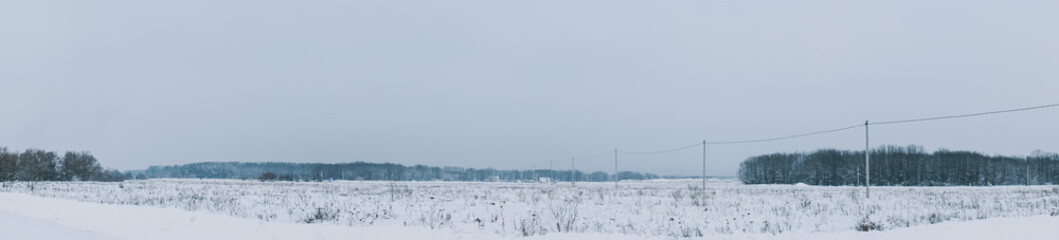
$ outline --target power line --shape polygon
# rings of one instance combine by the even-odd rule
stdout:
[[[1041,109],[1044,108],[1059,107],[1059,104],[1048,104],[1050,105],[1045,105],[1030,107],[1004,110],[954,115],[940,116],[934,117],[911,119],[887,121],[873,122],[868,123],[868,125],[875,125],[896,124],[917,122],[958,118],[970,117],[994,114]],[[731,141],[709,141],[705,143],[711,145],[726,144],[735,144],[754,143],[789,139],[809,136],[819,134],[835,132],[861,127],[865,126],[862,124],[840,128],[820,131],[793,135],[771,138],[749,140]]]
[[[953,115],[933,117],[913,119],[887,121],[873,122],[869,123],[869,125],[877,125],[896,124],[916,122],[937,120],[969,117],[986,115],[1004,113],[1022,111],[1033,110],[1038,109],[1055,107],[1059,107],[1059,104],[1048,104],[1050,105],[1045,105],[1030,107],[1014,109],[975,113],[967,114]]]
[[[762,142],[775,141],[808,136],[827,133],[836,132],[856,128],[865,126],[862,124],[856,125],[834,129],[812,132],[793,135],[785,136],[770,138],[747,140],[731,141],[708,141],[704,143],[710,145],[733,144],[757,143]]]
[[[692,145],[677,148],[658,151],[645,151],[647,152],[631,151],[617,150],[618,152],[632,154],[652,154],[665,153],[670,152],[677,151],[689,148],[703,145],[704,144],[700,142]]]
[[[815,135],[842,131],[872,125],[882,125],[907,123],[948,119],[980,116],[985,115],[1005,113],[1023,111],[1055,107],[1059,107],[1058,103],[1038,106],[994,111],[965,114],[940,116],[934,117],[887,121],[873,122],[826,130],[805,133],[778,137],[746,140],[726,141],[706,141],[682,147],[657,151],[628,151],[616,149],[612,151],[608,151],[592,157],[578,159],[591,160],[617,153],[636,154],[655,154],[672,152],[699,146],[708,145],[741,144],[775,141],[804,137]]]
[[[676,148],[657,151],[627,151],[616,149],[609,151],[590,157],[580,159],[589,160],[595,159],[613,154],[615,163],[615,187],[617,187],[618,175],[617,161],[618,153],[635,154],[655,154],[672,152],[686,149],[694,147],[703,146],[703,188],[706,188],[706,145],[739,144],[755,143],[784,140],[789,139],[842,131],[861,127],[865,127],[865,172],[866,188],[870,188],[869,180],[868,176],[870,172],[869,156],[870,146],[868,143],[868,127],[871,125],[879,125],[896,124],[949,119],[971,117],[986,115],[1041,109],[1046,108],[1059,107],[1058,103],[1038,106],[967,114],[941,116],[924,118],[884,121],[869,123],[867,120],[864,124],[860,124],[844,127],[805,133],[778,137],[746,140],[730,141],[704,141],[691,145]],[[574,162],[576,158],[571,158],[571,182],[576,181]],[[866,189],[866,197],[870,196],[870,190]],[[554,174],[554,170],[548,170]]]

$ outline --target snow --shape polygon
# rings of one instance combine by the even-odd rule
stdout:
[[[0,239],[420,239],[666,239],[701,236],[712,239],[1005,239],[1009,238],[1040,239],[1058,234],[1059,214],[1059,188],[1048,186],[960,187],[873,187],[873,199],[867,201],[861,196],[863,188],[771,185],[746,185],[725,181],[712,181],[703,192],[699,181],[622,182],[617,190],[612,183],[543,184],[521,183],[412,182],[341,182],[303,183],[220,180],[150,180],[119,183],[72,183],[68,182],[4,183],[0,188]],[[853,227],[862,220],[884,225],[884,231],[856,232]],[[568,232],[555,230],[557,221],[573,219]],[[322,209],[327,217],[312,218]],[[537,232],[523,234],[524,229]]]
[[[106,205],[9,193],[0,193],[0,213],[5,224],[0,225],[0,239],[196,239],[416,239],[474,239],[496,237],[475,233],[461,233],[443,230],[432,230],[419,227],[390,227],[382,226],[351,228],[327,224],[301,224],[270,222],[197,212],[139,206]]]
[[[51,221],[28,217],[0,210],[0,239],[72,239],[95,240],[105,240],[110,238],[91,232],[77,229],[61,225]],[[7,206],[9,207],[20,206],[6,198],[0,196],[3,200],[1,206]]]
[[[362,239],[501,239],[501,235],[463,232],[441,229],[432,230],[415,227],[347,227],[325,224],[300,224],[271,222],[196,212],[137,206],[106,205],[40,197],[13,193],[0,193],[0,239],[76,239],[95,240],[118,239]],[[964,240],[985,239],[1011,239],[1034,240],[1054,239],[1059,233],[1059,217],[1038,216],[1018,218],[1001,218],[962,222],[954,222],[877,232],[862,232],[848,231],[831,233],[783,234],[739,234],[722,237],[721,239],[956,239]],[[531,237],[525,239],[577,239],[581,240],[602,239],[644,239],[636,236],[604,234],[572,234],[560,233]]]

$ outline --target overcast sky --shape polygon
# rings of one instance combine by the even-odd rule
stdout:
[[[0,1],[0,145],[19,151],[27,149],[90,151],[107,167],[126,170],[203,161],[377,162],[508,169],[570,167],[570,158],[591,156],[618,148],[630,151],[660,150],[702,142],[764,138],[842,127],[860,123],[1014,108],[1059,103],[1059,4],[1055,1],[677,1],[554,0],[514,1],[485,0],[455,1],[278,1],[240,0],[120,1]],[[1034,150],[1059,151],[1059,108],[971,118],[871,127],[872,145],[892,144],[979,151],[989,154],[1026,155]],[[769,143],[708,146],[709,175],[735,175],[739,162],[752,155],[831,148],[858,150],[864,147],[864,129]],[[640,156],[619,155],[619,169],[665,174],[698,175],[701,171],[701,147],[665,154]],[[613,156],[576,162],[579,171],[613,171]]]

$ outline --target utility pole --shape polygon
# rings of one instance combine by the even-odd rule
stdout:
[[[550,160],[549,175],[550,176],[549,179],[550,183],[554,184],[555,181],[554,176],[554,160]]]
[[[865,124],[865,167],[866,171],[865,176],[866,198],[870,200],[870,159],[869,155],[870,151],[869,142],[869,123],[866,119]]]
[[[614,149],[614,172],[614,180],[616,190],[618,187],[618,180],[619,182],[618,175],[618,170],[617,166],[618,162],[617,163],[618,155],[617,157],[618,152],[617,149]]]
[[[706,142],[704,139],[702,143],[703,147],[703,153],[702,157],[703,161],[703,184],[702,188],[704,192],[706,188],[707,177],[706,174]]]
[[[1028,186],[1029,186],[1030,182],[1030,158],[1026,158],[1026,166],[1025,170],[1026,172],[1025,177],[1026,175],[1025,185]]]
[[[574,172],[575,166],[574,167],[575,159],[574,157],[573,157],[571,157],[571,181],[572,185],[576,184],[575,171]]]

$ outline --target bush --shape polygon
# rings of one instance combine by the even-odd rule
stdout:
[[[879,231],[884,230],[884,228],[882,224],[877,223],[873,221],[867,217],[865,217],[857,223],[855,229],[858,231],[866,232],[869,231]]]
[[[549,209],[556,221],[556,232],[572,232],[578,217],[578,206],[581,200],[577,199],[575,200],[568,200],[561,203],[552,204]]]
[[[338,212],[334,210],[322,208],[317,208],[315,212],[304,219],[303,222],[308,223],[316,223],[328,221],[332,221],[336,220],[338,216]]]
[[[275,173],[269,172],[265,172],[267,173],[263,173],[259,178],[260,181],[274,181],[277,179],[277,175]]]
[[[526,237],[533,236],[539,234],[544,235],[547,230],[541,227],[541,222],[540,217],[536,213],[531,211],[531,217],[527,219],[520,219],[519,223],[517,227],[522,237]]]
[[[120,172],[121,171],[115,170],[108,170],[97,173],[92,179],[93,181],[112,182],[121,182],[125,180],[125,175]]]

